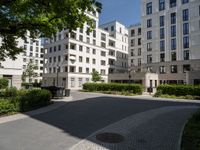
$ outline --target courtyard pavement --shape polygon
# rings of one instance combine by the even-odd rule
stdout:
[[[25,113],[26,117],[14,117],[15,119],[0,118],[0,150],[69,150],[96,150],[100,149],[119,150],[178,150],[180,146],[180,139],[183,128],[188,119],[200,106],[198,102],[178,101],[169,101],[165,99],[155,99],[148,96],[138,97],[132,97],[116,96],[101,94],[83,93],[75,91],[72,94],[73,99],[64,100],[53,105],[49,109],[45,108],[31,113]],[[110,144],[101,142],[95,139],[96,135],[103,132],[111,132],[118,133],[125,137],[123,142],[116,144]]]

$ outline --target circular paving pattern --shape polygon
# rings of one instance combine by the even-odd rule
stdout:
[[[112,133],[106,132],[105,133],[101,133],[96,135],[96,139],[102,142],[109,143],[119,143],[123,141],[124,141],[124,137],[121,135],[116,133]]]

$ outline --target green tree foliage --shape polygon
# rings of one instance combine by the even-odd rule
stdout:
[[[93,12],[96,10],[99,12],[101,11],[101,4],[95,0],[35,0],[0,0],[0,36],[2,39],[2,44],[0,47],[0,60],[5,60],[6,57],[11,57],[9,58],[15,59],[17,54],[23,52],[23,49],[17,47],[17,39],[21,38],[25,40],[27,31],[30,31],[30,38],[37,38],[38,36],[43,37],[50,37],[58,31],[60,31],[64,28],[68,28],[70,30],[74,30],[79,27],[83,27],[84,23],[87,22],[91,27],[95,27],[92,19],[88,17],[85,13],[86,11]]]
[[[93,71],[92,74],[92,81],[95,82],[96,82],[101,80],[101,76],[97,71]]]
[[[0,78],[0,89],[4,89],[8,87],[8,80],[4,78]]]
[[[30,82],[33,77],[37,77],[37,73],[36,75],[35,70],[39,69],[38,68],[33,62],[34,61],[29,61],[29,62],[26,69],[23,73],[22,76],[22,80],[25,81],[25,80],[28,76],[29,82]]]

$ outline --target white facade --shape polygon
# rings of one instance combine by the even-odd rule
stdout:
[[[37,77],[32,78],[32,82],[39,82],[42,80],[43,66],[43,48],[41,45],[41,40],[39,39],[31,40],[28,36],[26,41],[25,41],[21,39],[17,39],[18,43],[18,47],[21,47],[25,49],[24,53],[22,53],[18,55],[16,60],[12,60],[8,58],[7,57],[5,61],[0,62],[0,77],[4,77],[8,79],[9,79],[9,86],[14,86],[18,88],[22,87],[21,86],[22,80],[22,74],[24,70],[25,70],[27,65],[30,60],[34,61],[34,62],[38,67],[38,69],[34,71],[37,73]],[[0,37],[0,43],[2,43],[2,39]],[[26,79],[27,83],[29,79]]]
[[[45,46],[46,51],[45,58],[45,66],[43,78],[43,86],[60,86],[71,89],[82,89],[82,83],[91,82],[92,78],[91,73],[95,70],[101,74],[102,78],[102,82],[108,82],[108,74],[116,71],[121,72],[125,71],[128,64],[128,33],[124,26],[117,22],[113,22],[105,25],[107,26],[109,25],[113,26],[112,37],[110,32],[106,31],[102,26],[100,28],[98,27],[99,23],[98,13],[94,14],[87,14],[95,21],[96,25],[95,30],[89,33],[87,30],[89,27],[86,23],[82,29],[78,29],[75,31],[70,32],[66,29],[60,32],[54,37],[48,40]],[[122,33],[116,33],[119,25]]]
[[[198,0],[142,0],[141,7],[142,5],[142,21],[141,25],[142,31],[142,71],[147,70],[151,72],[155,72],[159,74],[160,83],[186,83],[186,71],[200,70],[200,43],[200,1]]]

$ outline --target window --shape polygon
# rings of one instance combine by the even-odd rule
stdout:
[[[96,59],[93,59],[92,62],[94,64],[96,64]]]
[[[138,41],[138,45],[141,45],[141,38],[139,38]]]
[[[105,75],[106,73],[107,72],[103,69],[101,69],[100,73],[101,71],[101,75]]]
[[[184,37],[183,40],[183,47],[185,48],[189,48],[189,37],[187,36],[188,37]]]
[[[54,52],[56,52],[57,48],[58,47],[54,46]]]
[[[141,58],[138,58],[138,66],[141,66]]]
[[[153,27],[152,26],[152,19],[148,19],[147,22],[147,28]]]
[[[90,48],[88,46],[86,49],[86,53],[90,53]]]
[[[131,45],[132,47],[135,46],[135,40],[133,38],[131,41]]]
[[[165,41],[163,40],[161,41],[160,42],[160,51],[165,51]]]
[[[147,40],[152,39],[152,31],[147,31]]]
[[[182,4],[190,3],[189,2],[189,0],[182,0]]]
[[[164,16],[160,16],[160,27],[163,27],[165,24],[165,17]]]
[[[147,63],[152,63],[152,55],[150,54],[151,55],[147,55]]]
[[[176,22],[176,13],[171,13],[171,24],[175,24]]]
[[[175,37],[176,35],[176,25],[172,25],[174,26],[171,26],[171,37]]]
[[[90,58],[86,57],[86,63],[89,63],[89,59]]]
[[[83,36],[81,35],[79,35],[79,41],[83,41]]]
[[[60,52],[61,49],[61,45],[58,45],[58,49]]]
[[[141,28],[138,28],[138,35],[141,35]]]
[[[189,11],[190,10],[186,9],[184,10],[183,11],[183,21],[188,21],[189,19]]]
[[[114,26],[111,26],[111,31],[114,31]]]
[[[106,41],[106,34],[102,33],[101,34],[101,39],[102,41]]]
[[[146,13],[147,15],[152,14],[152,2],[148,3],[146,5]]]
[[[83,46],[80,45],[79,47],[79,51],[83,51]]]
[[[172,52],[171,55],[171,61],[176,61],[176,52]]]
[[[176,7],[176,2],[177,4],[176,0],[170,0],[170,7],[173,8],[171,7]]]
[[[172,39],[171,42],[171,50],[175,50],[176,48],[176,39]]]
[[[101,42],[101,47],[106,48],[106,44],[103,42]]]
[[[161,11],[165,9],[165,0],[159,0],[159,11]]]
[[[189,50],[185,50],[183,53],[184,60],[189,60],[190,55]]]
[[[160,74],[165,74],[166,73],[166,69],[165,66],[160,66],[159,69]]]
[[[33,51],[33,46],[30,46],[30,51]]]
[[[96,49],[93,49],[93,52],[91,53],[96,54]]]
[[[190,71],[191,69],[191,68],[190,64],[185,64],[187,65],[183,65],[183,73],[186,73],[186,71]]]
[[[71,87],[75,87],[75,78],[71,78]]]
[[[101,52],[101,56],[106,56],[106,52],[102,51]]]
[[[70,45],[70,49],[75,50],[76,50],[76,44],[71,43]]]
[[[89,70],[90,72],[89,68],[86,68],[86,73],[89,74]]]
[[[171,73],[177,73],[177,65],[172,65],[171,68]]]
[[[79,78],[79,87],[82,87],[82,78]]]
[[[141,48],[138,48],[138,56],[141,56]]]
[[[165,37],[165,32],[164,28],[160,28],[160,39],[164,39]]]
[[[83,62],[83,57],[81,56],[79,56],[79,62]]]
[[[93,30],[93,36],[95,39],[96,35],[96,30]]]
[[[90,39],[91,38],[87,37],[87,43],[90,43]]]
[[[135,29],[131,30],[131,37],[134,37],[135,35],[135,30],[133,30]]]
[[[106,61],[102,60],[101,61],[101,65],[104,66],[106,65]]]
[[[152,43],[147,43],[147,51],[152,51]]]
[[[161,53],[160,56],[160,62],[165,62],[165,53]]]
[[[134,51],[134,49],[131,49],[131,56],[135,56]]]
[[[62,61],[61,60],[61,56],[58,56],[58,62]]]
[[[184,23],[183,26],[183,35],[185,35],[189,34],[189,23]]]
[[[79,67],[79,73],[82,73],[82,67]]]
[[[71,70],[69,71],[74,73],[76,69],[74,66],[70,66],[69,70],[70,69]]]
[[[54,62],[56,62],[56,57],[53,57]]]

